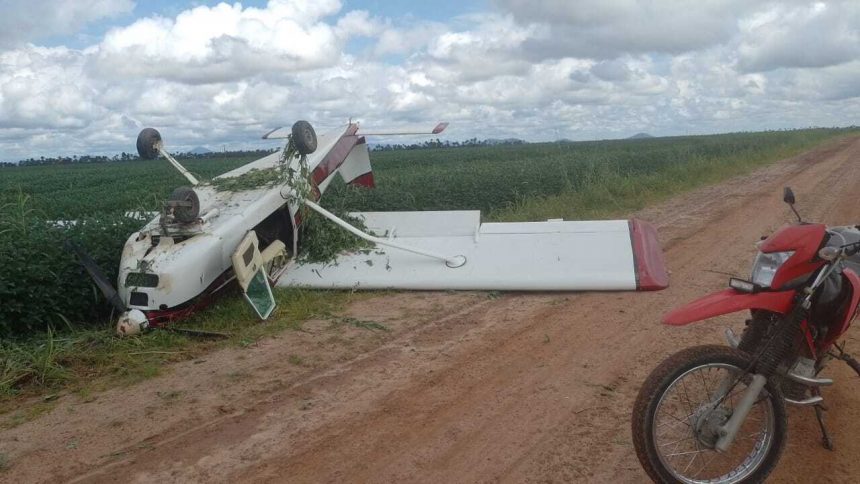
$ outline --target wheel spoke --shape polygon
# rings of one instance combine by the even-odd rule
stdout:
[[[679,418],[672,414],[667,414],[668,417],[670,417],[678,422],[690,427],[689,418],[693,416],[693,414],[691,414],[682,419]],[[661,428],[666,425],[673,424],[673,426],[678,424],[675,422],[667,422],[662,424],[657,427],[658,429]]]
[[[692,404],[689,397],[686,386],[686,380],[681,380],[681,383],[686,400],[689,413],[692,414],[694,413],[692,406]]]
[[[671,442],[659,444],[660,447],[669,445],[674,444],[695,438],[696,437],[691,435],[687,437]]]
[[[744,479],[760,466],[770,447],[767,442],[773,438],[773,413],[772,398],[769,394],[756,403],[753,414],[747,418],[730,451],[724,454],[715,451],[712,446],[716,428],[729,418],[748,386],[744,381],[736,381],[744,370],[726,363],[711,363],[689,369],[669,384],[658,402],[653,415],[652,439],[655,451],[669,472],[679,480],[726,481],[734,482],[738,478]],[[719,396],[730,383],[736,383],[724,398]],[[721,398],[721,403],[717,404],[714,400]]]
[[[690,461],[684,469],[683,473],[684,471],[685,475],[689,469],[695,461],[696,459],[699,455],[700,454],[696,453],[694,454],[693,454],[691,459]]]
[[[668,454],[667,457],[672,457],[685,455],[698,454],[706,452],[710,451],[708,450],[710,449],[705,449],[703,450],[699,450],[691,451],[676,453]]]
[[[696,472],[695,477],[697,477],[701,475],[719,455],[716,451],[711,455],[710,459],[704,460],[706,459],[701,459],[705,461],[704,462],[703,466]]]
[[[709,401],[713,401],[713,396],[705,379],[705,377],[704,372],[699,372],[702,382],[704,388]]]

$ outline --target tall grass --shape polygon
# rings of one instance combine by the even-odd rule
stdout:
[[[767,151],[740,152],[715,160],[709,157],[693,157],[682,163],[671,164],[658,171],[650,173],[626,173],[614,170],[605,165],[591,164],[583,174],[585,181],[580,188],[563,190],[556,195],[523,197],[489,213],[487,218],[498,221],[532,221],[552,218],[587,219],[622,216],[679,193],[698,187],[750,172],[757,168],[781,159],[796,155],[812,147],[820,141],[814,138],[799,143]]]
[[[117,338],[109,326],[93,329],[67,331],[60,335],[50,331],[15,340],[0,340],[0,414],[13,409],[18,398],[58,391],[94,391],[108,386],[131,384],[159,374],[164,363],[187,360],[217,347],[250,345],[265,337],[287,330],[301,330],[303,321],[313,318],[334,318],[334,314],[350,301],[361,296],[349,291],[313,291],[289,288],[275,288],[274,293],[278,306],[268,321],[262,323],[238,294],[228,294],[208,309],[183,322],[175,323],[176,327],[224,334],[226,338],[203,338],[177,331],[155,330],[133,338]]]
[[[323,203],[345,206],[353,210],[481,210],[490,220],[539,220],[548,218],[599,217],[608,213],[619,214],[627,210],[701,184],[726,178],[787,156],[799,153],[836,136],[856,131],[833,129],[811,129],[807,130],[574,143],[549,143],[524,145],[433,149],[374,153],[372,159],[377,186],[374,190],[353,189],[334,183]]]

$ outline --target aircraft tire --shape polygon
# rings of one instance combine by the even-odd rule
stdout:
[[[159,154],[157,146],[163,141],[160,134],[155,128],[145,128],[138,135],[136,146],[140,158],[149,160],[157,158]]]
[[[302,120],[295,122],[292,128],[292,141],[298,152],[302,155],[307,155],[313,153],[317,147],[317,140],[315,132],[312,126],[309,122]]]
[[[190,202],[191,206],[187,207],[179,206],[174,208],[174,216],[176,220],[182,223],[190,223],[196,221],[199,215],[200,209],[200,205],[199,198],[193,188],[186,186],[182,186],[173,190],[169,198],[169,201]]]

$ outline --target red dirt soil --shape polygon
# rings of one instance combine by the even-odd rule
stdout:
[[[85,399],[77,395],[63,395],[53,410],[36,419],[0,433],[0,453],[7,455],[9,468],[0,472],[2,482],[563,482],[645,482],[630,441],[629,418],[638,387],[658,361],[680,348],[702,343],[721,343],[725,326],[741,331],[744,314],[678,328],[659,325],[661,315],[675,306],[725,286],[727,273],[746,274],[755,251],[754,242],[793,218],[781,199],[783,185],[794,187],[800,212],[808,219],[834,225],[860,222],[860,137],[839,139],[815,150],[721,184],[697,190],[635,214],[657,226],[671,273],[671,288],[653,293],[398,293],[363,299],[350,305],[343,316],[384,324],[390,332],[322,321],[307,322],[303,332],[288,332],[247,349],[225,349],[167,368],[162,375],[132,387],[110,390]],[[860,480],[860,381],[845,365],[834,363],[824,373],[838,382],[823,392],[830,410],[825,414],[837,446],[834,452],[823,449],[811,409],[790,409],[789,445],[771,480],[781,482],[847,482]],[[853,331],[847,342],[860,353]]]

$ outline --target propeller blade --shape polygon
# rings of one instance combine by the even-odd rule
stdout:
[[[182,328],[168,327],[160,327],[160,329],[195,337],[210,338],[217,338],[226,339],[231,337],[230,333],[203,330],[187,328]]]
[[[64,244],[67,250],[73,251],[78,258],[80,263],[88,273],[109,303],[121,313],[127,311],[127,308],[122,301],[117,291],[110,282],[98,265],[87,252],[70,240],[66,240]]]

